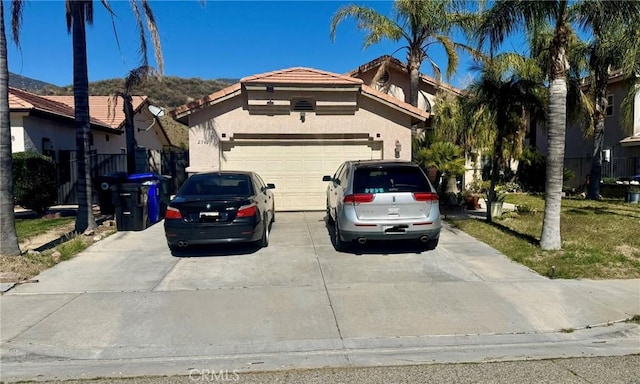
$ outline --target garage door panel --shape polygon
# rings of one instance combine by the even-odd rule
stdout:
[[[227,143],[223,144],[223,152],[221,158],[221,170],[241,170],[254,171],[261,175],[266,183],[273,183],[277,186],[274,191],[276,210],[324,210],[326,199],[326,182],[322,182],[322,175],[333,175],[341,163],[347,160],[370,159],[380,159],[382,152],[382,146],[380,142],[362,142],[360,143],[337,143],[333,144],[301,143],[277,143],[265,144],[251,143],[233,144]]]

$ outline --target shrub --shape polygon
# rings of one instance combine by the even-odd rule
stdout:
[[[37,152],[30,151],[28,152],[13,153],[13,169],[14,195],[16,203],[24,208],[33,210],[39,214],[45,213],[48,208],[55,204],[57,197],[58,188],[56,178],[56,165],[51,158],[42,155]]]
[[[541,153],[534,149],[527,147],[523,152],[522,156],[519,162],[517,174],[517,180],[524,190],[530,192],[544,192],[546,175],[546,159]]]

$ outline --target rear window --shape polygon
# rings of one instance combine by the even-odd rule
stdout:
[[[249,176],[244,174],[217,174],[213,175],[195,175],[187,179],[179,195],[203,195],[236,196],[252,196],[251,184]]]
[[[377,193],[400,192],[432,192],[429,183],[424,174],[418,167],[396,166],[385,166],[383,167],[364,167],[356,168],[354,175],[353,188],[355,193]]]

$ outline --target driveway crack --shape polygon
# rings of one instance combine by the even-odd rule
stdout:
[[[309,227],[307,218],[306,213],[304,213],[305,221],[311,240],[314,250],[315,257],[317,262],[320,273],[325,291],[334,320],[335,325],[342,345],[342,349],[346,349],[343,336],[341,330],[335,311],[331,296],[328,290],[327,284],[325,278],[324,273],[321,262],[320,262],[315,242],[314,242],[311,230]],[[348,355],[345,356],[351,365],[351,363]]]

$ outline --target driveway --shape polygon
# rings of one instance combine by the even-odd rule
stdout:
[[[166,246],[161,223],[141,232],[120,232],[96,244],[74,258],[38,275],[38,283],[19,285],[1,297],[2,380],[133,375],[161,375],[188,374],[190,369],[264,370],[294,368],[415,364],[431,362],[474,362],[578,356],[606,356],[639,353],[639,325],[620,321],[640,313],[640,280],[593,281],[581,280],[550,280],[540,276],[463,233],[445,226],[437,250],[422,252],[408,245],[370,244],[355,253],[337,253],[332,245],[322,212],[278,212],[267,249],[227,246],[195,250],[173,257]]]

